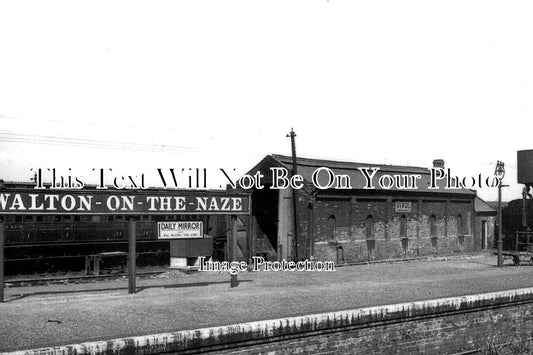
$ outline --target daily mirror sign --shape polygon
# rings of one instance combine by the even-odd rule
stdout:
[[[203,238],[203,221],[177,221],[175,222],[158,222],[158,239],[182,239]]]

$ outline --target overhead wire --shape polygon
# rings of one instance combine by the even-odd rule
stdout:
[[[149,144],[129,142],[121,142],[73,137],[65,137],[45,135],[24,134],[15,132],[4,131],[0,133],[0,141],[50,145],[62,145],[83,147],[106,148],[110,148],[128,150],[168,151],[171,152],[198,152],[205,151],[205,149],[196,147],[190,147],[170,145],[160,144]]]

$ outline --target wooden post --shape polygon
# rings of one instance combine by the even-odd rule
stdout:
[[[237,220],[237,216],[231,216],[232,228],[231,234],[232,238],[231,243],[231,261],[237,261],[237,225],[238,227]],[[230,282],[231,288],[237,287],[238,283],[237,274],[231,274],[231,278]]]
[[[3,220],[1,221],[0,222],[0,302],[4,302],[4,248],[5,232],[5,228]]]
[[[224,260],[231,261],[231,255],[232,257],[231,248],[231,242],[232,234],[231,223],[232,219],[230,215],[226,215],[225,217],[226,225],[226,242],[224,252]]]
[[[250,266],[252,262],[252,257],[253,253],[252,248],[253,241],[252,240],[252,226],[253,218],[251,212],[251,208],[249,213],[246,217],[246,248],[247,252],[246,259],[248,262]]]
[[[129,246],[128,263],[129,285],[129,293],[131,294],[136,292],[136,222],[133,218],[129,222]]]
[[[298,248],[300,243],[298,233],[299,228],[298,223],[298,190],[293,188],[292,190],[293,206],[293,221],[294,225],[293,229],[294,237],[294,261],[300,261],[300,256]],[[291,132],[286,136],[291,138],[292,163],[292,172],[291,177],[297,175],[297,165],[296,150],[295,139],[296,135],[293,129],[291,127]]]

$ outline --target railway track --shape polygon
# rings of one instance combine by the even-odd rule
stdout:
[[[104,280],[111,280],[124,279],[128,277],[128,273],[111,273],[113,274],[93,275],[58,275],[46,276],[35,278],[7,278],[5,281],[5,287],[16,287],[31,286],[55,284],[84,283],[89,283]],[[144,271],[136,273],[138,278],[146,278],[166,272],[168,270],[160,270],[156,271]]]

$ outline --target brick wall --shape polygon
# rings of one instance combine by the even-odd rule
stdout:
[[[349,263],[394,258],[401,258],[471,252],[482,249],[481,232],[481,221],[475,216],[472,196],[463,199],[434,196],[419,196],[395,194],[385,195],[347,195],[317,196],[312,203],[309,194],[302,192],[299,194],[298,209],[298,259],[313,257],[320,260],[329,260],[339,263]],[[259,209],[272,208],[277,216],[277,235],[273,234],[275,230],[265,239],[265,233],[253,231],[254,255],[260,254],[267,255],[269,260],[288,258],[293,255],[294,242],[292,224],[292,203],[288,195],[272,200],[276,204],[260,205]],[[490,248],[493,229],[494,217],[486,217],[488,234],[486,248]],[[395,202],[411,202],[411,212],[395,212]],[[367,233],[368,217],[372,218],[371,233]],[[402,220],[405,220],[405,235],[401,235]],[[266,225],[276,224],[276,220],[271,219]],[[283,248],[281,254],[278,248]]]
[[[408,354],[424,353],[431,354],[455,353],[482,349],[489,343],[505,343],[512,340],[532,338],[533,334],[533,288],[529,288],[476,295],[364,308],[352,310],[239,324],[171,333],[159,334],[20,352],[20,354],[83,354],[87,353],[102,354],[147,354],[165,352],[189,354],[197,353],[226,354],[379,354],[387,353]]]
[[[314,202],[311,222],[309,212],[299,214],[302,226],[301,239],[308,239],[312,243],[311,256],[321,260],[332,260],[338,262],[353,262],[392,258],[410,257],[437,254],[447,254],[480,250],[481,241],[475,241],[473,201],[429,200],[407,198],[402,200],[411,202],[412,212],[402,213],[395,212],[394,204],[396,200],[390,196],[383,198],[354,197],[350,198],[319,198]],[[335,217],[335,230],[332,237],[329,219]],[[400,235],[402,219],[405,218],[405,236]],[[371,233],[367,233],[368,217],[371,217]],[[430,218],[434,218],[434,234],[431,229]],[[304,203],[300,203],[300,210],[306,210]],[[306,202],[303,198],[301,202]]]

